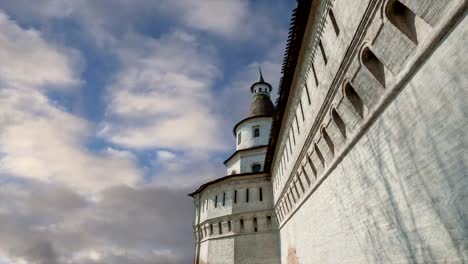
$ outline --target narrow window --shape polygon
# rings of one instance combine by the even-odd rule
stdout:
[[[299,101],[302,118],[302,121],[305,121],[304,111],[303,110],[302,101],[301,100]]]
[[[234,203],[237,203],[237,190],[234,190]]]
[[[332,141],[325,128],[322,128],[322,132],[323,138],[324,138],[326,143],[329,148],[332,155],[334,155],[334,145]]]
[[[237,142],[238,140],[237,144],[240,145],[241,143],[241,132],[238,133]]]
[[[231,222],[229,219],[228,224],[228,232],[231,232],[232,230]]]
[[[246,192],[246,201],[248,204],[249,200],[249,190],[247,187]]]
[[[254,232],[257,232],[258,231],[258,227],[257,218],[255,218],[257,217],[253,218],[253,222]]]
[[[302,181],[301,177],[298,175],[298,178],[297,176],[299,184],[301,188],[302,192],[305,192],[305,188]]]
[[[307,84],[305,84],[305,89],[308,101],[309,106],[311,103],[310,94],[309,93],[309,89]]]
[[[208,235],[206,227],[204,227],[205,238],[207,235]]]
[[[316,153],[320,160],[323,167],[325,167],[325,161],[323,156],[321,152],[316,144],[314,144],[314,148]]]
[[[223,202],[222,203],[224,207],[225,205],[225,198],[226,194],[224,191],[223,196]]]
[[[293,144],[296,145],[295,135],[293,126],[291,126],[292,136],[293,140]],[[297,118],[296,119],[297,121]]]
[[[259,200],[262,201],[263,201],[263,194],[261,186],[259,189]]]
[[[242,219],[240,219],[240,232],[244,232],[244,220]]]
[[[346,129],[345,125],[343,121],[337,112],[336,109],[333,109],[332,112],[332,118],[334,122],[338,128],[342,136],[342,137],[346,139]]]
[[[272,222],[271,217],[272,216],[267,216],[267,227],[271,227]]]
[[[336,36],[338,36],[340,32],[338,25],[332,10],[330,8],[329,12],[329,16],[333,27],[335,32]]]
[[[218,201],[218,197],[216,194],[215,199],[215,209],[217,207]]]
[[[319,41],[319,45],[323,58],[325,66],[327,63],[327,56],[326,56],[324,48],[321,40]]]
[[[310,157],[310,156],[307,155],[307,160],[311,168],[313,173],[314,173],[315,178],[317,178],[317,171]]]
[[[386,14],[390,22],[415,44],[417,45],[418,41],[416,29],[416,22],[419,18],[409,9],[403,4],[399,1],[395,0],[391,0],[388,4],[386,8]]]
[[[214,225],[210,224],[210,235],[213,235],[213,226]]]
[[[296,122],[298,135],[300,135],[300,133],[299,122],[296,113],[295,115],[295,120]]]
[[[262,169],[260,164],[253,164],[251,168],[252,168],[252,172],[260,172],[261,170]]]
[[[221,236],[222,232],[222,225],[220,221],[218,224],[219,233]]]
[[[259,127],[253,127],[253,137],[259,137],[260,135],[260,131]]]
[[[313,73],[314,78],[316,87],[320,86],[319,85],[318,79],[317,76],[314,65],[312,64],[311,66]]]
[[[345,95],[355,110],[362,119],[363,117],[363,111],[364,109],[363,102],[360,97],[356,92],[349,82],[345,84]]]
[[[301,169],[304,176],[307,182],[307,185],[310,186],[310,183],[311,185],[310,179],[307,173],[304,168],[304,166],[301,166]]]
[[[374,77],[381,85],[381,86],[385,88],[385,81],[384,66],[371,50],[367,47],[363,50],[362,56],[362,60],[364,65],[371,73]]]

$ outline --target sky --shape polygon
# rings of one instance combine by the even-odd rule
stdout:
[[[187,195],[204,182],[225,176],[226,172],[223,162],[234,150],[233,125],[246,115],[251,100],[250,85],[258,79],[258,67],[261,66],[266,81],[272,84],[275,99],[294,0],[99,0],[0,0],[0,264],[78,264],[109,263],[118,264],[191,263],[194,254],[192,229],[193,201]]]

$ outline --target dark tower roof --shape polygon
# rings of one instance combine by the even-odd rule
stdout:
[[[273,116],[274,112],[275,112],[275,108],[270,98],[271,97],[266,94],[256,94],[253,99],[247,118],[258,116]]]

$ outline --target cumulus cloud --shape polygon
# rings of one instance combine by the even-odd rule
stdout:
[[[92,153],[84,147],[92,127],[87,121],[63,110],[59,105],[53,102],[43,94],[42,90],[59,87],[65,89],[78,83],[77,74],[69,63],[71,59],[66,52],[62,52],[57,48],[45,41],[37,31],[23,29],[3,14],[0,14],[0,57],[2,61],[0,68],[0,174],[39,180],[47,182],[56,182],[68,185],[83,191],[92,192],[114,184],[135,184],[139,175],[138,169],[134,165],[133,159],[121,151],[109,149],[100,153]]]
[[[220,124],[221,116],[214,111],[213,107],[216,103],[211,88],[214,81],[220,73],[216,65],[216,58],[211,49],[203,45],[191,34],[184,32],[176,31],[157,39],[141,37],[143,45],[138,49],[122,48],[119,52],[122,63],[122,70],[116,74],[115,79],[108,88],[108,97],[107,118],[103,124],[103,128],[100,134],[116,144],[138,149],[153,148],[164,148],[194,150],[222,150],[224,146],[220,133]]]
[[[52,45],[43,40],[39,31],[32,29],[22,29],[4,13],[0,9],[0,62],[0,82],[5,86],[12,86],[25,88],[30,87],[41,87],[46,85],[50,88],[67,88],[79,84],[79,79],[76,75],[75,68],[79,67],[78,53],[74,50]]]
[[[114,263],[118,264],[139,263],[189,263],[192,257],[192,241],[187,239],[187,234],[191,234],[191,218],[193,209],[189,198],[178,191],[165,188],[144,188],[138,189],[121,186],[116,186],[102,192],[100,200],[92,202],[76,194],[70,189],[38,182],[25,185],[19,184],[4,184],[0,189],[0,198],[7,199],[11,203],[0,203],[0,255],[12,261],[6,263],[38,263],[42,264],[67,263],[79,264],[88,263]]]

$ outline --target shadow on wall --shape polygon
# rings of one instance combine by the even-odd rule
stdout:
[[[385,120],[379,120],[370,127],[368,132],[372,130],[372,136],[364,137],[354,148],[359,147],[362,152],[369,154],[369,160],[363,160],[358,157],[351,160],[361,160],[361,162],[346,162],[346,168],[341,168],[347,182],[341,183],[348,188],[334,192],[338,213],[346,219],[347,226],[353,233],[369,263],[391,263],[402,256],[406,258],[398,261],[413,263],[447,262],[468,259],[465,242],[468,238],[467,214],[468,210],[466,203],[467,187],[466,171],[463,152],[463,134],[464,129],[462,109],[463,105],[462,99],[455,97],[450,103],[443,89],[427,91],[430,95],[421,95],[417,89],[407,89],[399,95],[407,98],[402,104],[392,104],[384,112]],[[461,84],[454,84],[450,95],[462,94]],[[356,185],[365,190],[365,204],[360,194],[356,194]],[[349,204],[356,206],[350,210]],[[432,107],[439,109],[427,110]],[[370,168],[369,164],[377,166]]]

